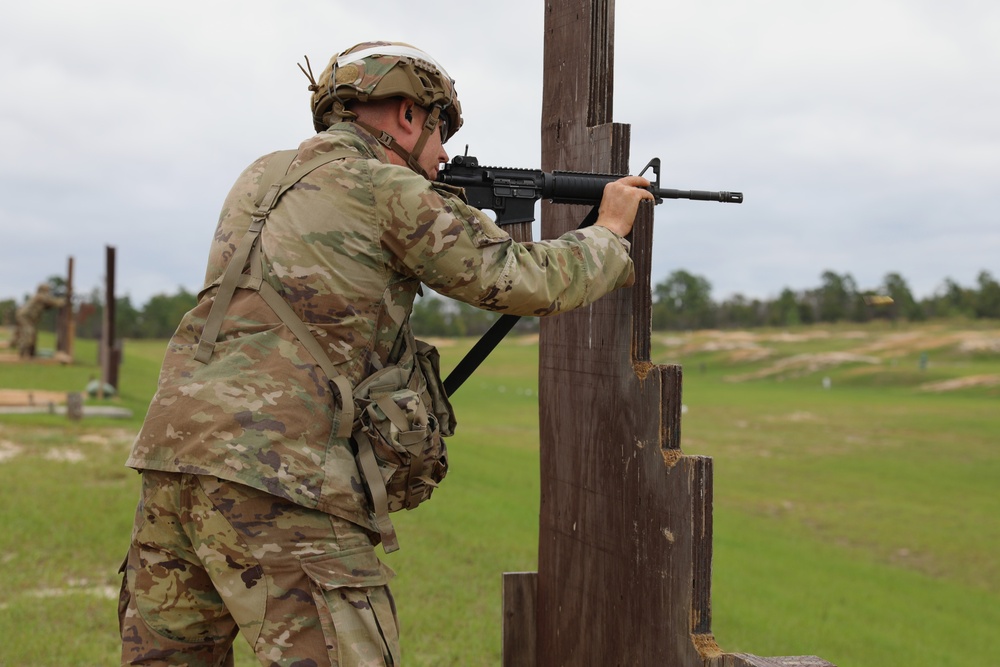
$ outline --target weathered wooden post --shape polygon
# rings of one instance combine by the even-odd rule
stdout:
[[[73,421],[78,421],[82,419],[84,410],[83,401],[83,394],[80,392],[68,392],[66,396],[66,412],[67,418]]]
[[[110,385],[118,392],[118,381],[119,353],[116,344],[116,331],[115,327],[116,313],[115,290],[115,275],[116,253],[114,246],[106,246],[105,300],[101,333],[100,349],[101,377],[98,392],[98,398],[104,398],[104,388]]]
[[[617,291],[585,309],[541,321],[540,362],[541,496],[538,572],[504,575],[504,667],[606,667],[624,665],[644,667],[725,667],[778,666],[817,667],[831,664],[816,657],[770,658],[722,652],[711,633],[712,461],[706,457],[684,455],[680,449],[681,367],[650,364],[652,205],[641,207],[631,243],[637,281],[634,287]],[[546,0],[545,15],[542,169],[628,173],[630,126],[612,123],[614,4],[612,0]],[[547,239],[574,229],[587,210],[575,207],[542,205],[542,233]]]
[[[59,322],[57,326],[57,351],[62,353],[71,361],[73,357],[75,338],[75,320],[73,303],[74,289],[74,257],[68,257],[65,299],[66,303],[60,310]]]

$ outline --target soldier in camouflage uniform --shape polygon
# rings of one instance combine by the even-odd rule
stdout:
[[[66,300],[52,295],[50,285],[42,282],[38,287],[36,293],[22,307],[18,308],[15,314],[16,326],[16,339],[20,357],[29,358],[35,355],[38,323],[44,311],[50,308],[60,308],[65,305]]]
[[[210,252],[205,288],[169,343],[156,393],[127,464],[142,471],[142,489],[126,565],[120,607],[124,665],[232,665],[232,639],[241,631],[263,665],[399,666],[398,622],[388,584],[393,574],[375,555],[379,532],[350,438],[338,437],[340,414],[328,379],[296,338],[254,291],[236,290],[208,364],[194,359],[223,271],[246,227],[261,179],[273,154],[255,161],[237,180],[225,202]],[[630,176],[608,186],[596,225],[544,242],[516,244],[483,213],[465,204],[461,191],[432,182],[447,156],[443,145],[463,123],[452,80],[429,55],[401,43],[363,43],[336,56],[311,88],[316,135],[301,144],[290,170],[320,154],[337,150],[339,158],[311,172],[285,193],[259,237],[267,282],[283,296],[352,386],[398,360],[414,298],[422,283],[444,295],[493,311],[532,316],[555,314],[588,304],[633,279],[626,240],[640,200],[651,198],[646,179]]]

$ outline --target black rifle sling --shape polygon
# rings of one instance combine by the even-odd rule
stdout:
[[[443,382],[444,389],[449,397],[467,380],[519,321],[521,316],[504,314],[500,317],[456,366]],[[580,229],[591,226],[596,222],[599,212],[599,205],[595,205],[577,228]]]
[[[457,365],[443,382],[446,394],[450,397],[472,374],[518,322],[522,316],[510,315],[502,315],[479,340]]]

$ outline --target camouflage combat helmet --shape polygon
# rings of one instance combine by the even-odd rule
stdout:
[[[396,152],[419,173],[424,173],[415,163],[432,131],[440,130],[444,141],[454,135],[462,125],[461,108],[453,81],[441,65],[425,52],[405,43],[380,41],[360,43],[333,57],[316,82],[310,75],[311,105],[315,130],[321,132],[340,120],[357,121],[357,116],[347,108],[350,101],[373,101],[397,97],[403,97],[430,111],[421,136],[411,154],[402,149],[392,138],[376,130],[374,134],[385,145]],[[446,125],[439,130],[438,124],[443,121]],[[358,123],[370,131],[363,123]]]

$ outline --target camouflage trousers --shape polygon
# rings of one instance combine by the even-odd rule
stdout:
[[[399,665],[398,621],[388,583],[394,573],[377,559],[369,533],[352,523],[324,513],[308,509],[245,486],[206,476],[145,471],[130,546],[125,564],[119,613],[122,641],[122,665],[184,665],[190,667],[233,666],[232,643],[241,632],[262,665],[278,667],[378,667]]]
[[[24,357],[29,357],[34,356],[37,338],[37,329],[34,321],[28,318],[16,316],[17,325],[14,340],[18,349],[19,356]]]

